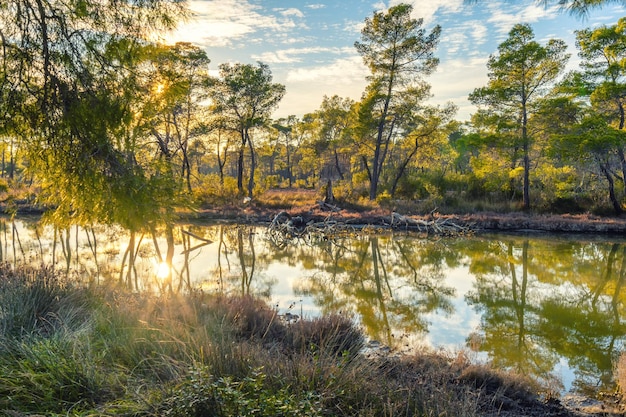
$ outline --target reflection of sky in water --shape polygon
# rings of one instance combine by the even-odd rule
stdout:
[[[316,317],[325,307],[316,305],[315,296],[301,296],[302,289],[312,282],[322,282],[329,277],[329,272],[316,269],[324,258],[314,256],[314,262],[309,261],[307,270],[299,259],[289,259],[289,263],[274,259],[271,246],[265,243],[261,232],[253,236],[257,259],[253,278],[250,284],[250,293],[270,294],[266,300],[272,307],[277,306],[280,315],[289,312],[307,317]],[[469,261],[464,259],[462,264],[454,268],[446,268],[441,272],[442,280],[438,285],[455,288],[452,296],[446,296],[453,310],[448,314],[438,311],[423,314],[422,319],[429,324],[427,330],[408,337],[416,345],[443,349],[452,353],[467,349],[467,339],[474,332],[481,332],[481,315],[466,301],[465,296],[475,289],[475,278],[469,271]],[[46,259],[50,259],[53,234],[50,228],[40,232],[37,239],[33,229],[18,221],[15,225],[21,247],[12,243],[11,223],[4,224],[7,228],[0,238],[3,260],[10,260],[15,252],[18,259],[37,259],[42,250]],[[216,290],[220,288],[216,279],[218,267],[218,248],[217,235],[215,227],[210,238],[215,242],[192,251],[188,259],[191,282],[198,284],[203,283],[205,290]],[[236,293],[241,291],[241,269],[236,245],[230,241],[227,254],[221,253],[221,266],[225,284],[222,288],[230,292]],[[128,241],[127,234],[119,230],[107,232],[98,242],[99,263],[120,261]],[[552,282],[539,282],[532,276],[533,289],[528,288],[529,296],[540,297],[544,293],[567,300],[576,299],[584,289],[579,282],[561,282],[559,286]],[[71,245],[78,241],[80,260],[73,259],[73,265],[78,265],[80,270],[94,271],[93,258],[86,235],[82,230],[76,239],[75,228],[71,228]],[[391,272],[389,266],[389,284],[395,301],[409,303],[416,290]],[[145,271],[149,271],[157,263],[151,237],[145,236],[142,245],[144,249],[138,263]],[[566,359],[561,357],[553,370],[554,375],[562,378],[566,391],[572,386],[575,376]],[[179,272],[184,269],[183,247],[177,244],[174,260],[174,270]],[[62,247],[57,243],[56,253],[58,266],[65,266]],[[484,352],[471,352],[469,356],[481,362],[489,356]],[[346,294],[328,292],[327,296],[341,300]],[[382,256],[391,245],[386,241],[381,240]],[[243,233],[246,252],[249,257],[247,231]],[[398,259],[382,259],[392,265],[397,266]],[[192,247],[201,242],[191,237],[190,242]],[[160,240],[161,252],[164,253],[165,242]],[[397,335],[403,332],[396,329],[390,330]],[[76,249],[72,246],[73,253],[75,257]],[[602,270],[603,266],[599,265],[597,269]],[[624,344],[621,339],[617,345]],[[248,272],[252,265],[247,265]]]

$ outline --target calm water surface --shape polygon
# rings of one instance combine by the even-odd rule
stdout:
[[[49,263],[54,257],[56,268],[96,282],[119,281],[137,291],[179,291],[199,287],[206,291],[260,296],[282,313],[288,312],[306,317],[330,313],[346,314],[357,320],[369,337],[400,350],[417,345],[424,345],[456,352],[462,350],[473,360],[493,363],[498,368],[514,370],[549,382],[553,389],[589,394],[614,389],[613,365],[619,354],[626,349],[626,240],[612,237],[521,235],[483,235],[467,238],[424,239],[400,233],[342,237],[333,240],[313,239],[276,240],[262,227],[226,225],[181,225],[175,229],[176,242],[171,279],[166,278],[158,261],[166,255],[166,240],[161,237],[135,235],[134,251],[127,251],[130,239],[128,232],[115,228],[55,230],[25,219],[2,222],[0,229],[0,257],[6,261]]]

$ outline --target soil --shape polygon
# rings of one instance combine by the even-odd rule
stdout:
[[[604,217],[588,214],[579,214],[573,215],[481,212],[472,214],[455,214],[445,215],[437,213],[430,213],[426,215],[406,215],[405,217],[414,221],[429,222],[435,220],[456,224],[477,233],[496,232],[533,232],[606,234],[615,235],[626,234],[626,217]],[[381,209],[365,210],[345,209],[339,208],[335,211],[325,210],[316,204],[294,208],[270,207],[253,203],[243,206],[226,206],[213,209],[206,209],[191,213],[185,217],[199,220],[240,222],[254,224],[270,224],[277,214],[283,212],[287,213],[293,218],[299,218],[303,223],[331,221],[357,226],[371,226],[401,230],[410,227],[405,224],[392,224],[393,211]]]

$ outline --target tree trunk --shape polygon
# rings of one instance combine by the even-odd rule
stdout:
[[[614,181],[608,168],[603,164],[601,164],[601,169],[604,175],[607,180],[609,187],[609,197],[614,209],[616,215],[620,215],[622,213],[622,209],[620,204],[615,194]]]
[[[523,87],[522,93],[523,97],[522,106],[522,130],[523,152],[524,175],[523,182],[523,206],[524,210],[530,210],[529,179],[530,164],[529,151],[529,141],[527,127],[528,119],[528,115],[526,107],[526,93]]]
[[[243,169],[244,161],[245,141],[240,148],[239,151],[238,161],[237,168],[237,185],[239,193],[243,193]]]
[[[254,185],[254,176],[256,165],[256,160],[255,156],[254,147],[251,138],[246,133],[251,158],[249,178],[248,185],[248,196],[251,200],[253,197]]]
[[[392,71],[388,82],[388,86],[383,109],[378,125],[374,156],[372,167],[369,197],[371,201],[375,200],[377,195],[378,185],[384,158],[381,154],[383,142],[384,131],[387,124],[387,117],[389,112],[389,108],[393,92],[394,80],[394,72]]]
[[[344,176],[340,166],[338,154],[336,147],[334,150],[335,167],[339,176],[341,180],[344,180]]]
[[[334,199],[335,201],[334,195],[332,189],[332,180],[328,178],[325,195],[324,202],[328,204],[334,204]]]

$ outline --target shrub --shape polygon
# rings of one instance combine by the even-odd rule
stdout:
[[[218,174],[208,174],[200,178],[198,185],[194,187],[193,192],[194,198],[199,205],[203,207],[219,204],[230,203],[237,201],[239,197],[236,178],[228,176],[224,177],[224,184],[222,185]]]

